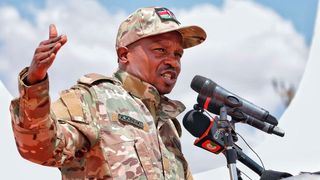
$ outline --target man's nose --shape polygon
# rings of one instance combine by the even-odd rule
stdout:
[[[169,65],[174,68],[179,68],[179,70],[181,66],[180,62],[180,58],[179,58],[175,55],[174,54],[169,56],[168,56],[165,61],[165,64]]]

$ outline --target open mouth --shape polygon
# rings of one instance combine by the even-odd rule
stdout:
[[[171,71],[172,70],[168,71],[164,71],[162,74],[161,72],[161,75],[167,84],[174,84],[176,82],[177,78],[177,73],[175,71]]]

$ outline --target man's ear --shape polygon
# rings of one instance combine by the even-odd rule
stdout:
[[[127,47],[119,47],[117,50],[117,54],[119,63],[123,64],[127,64],[129,62],[128,60],[128,56],[127,58],[128,52],[129,52]]]

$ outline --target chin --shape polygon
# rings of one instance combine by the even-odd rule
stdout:
[[[157,83],[153,83],[154,87],[158,90],[159,94],[162,95],[171,93],[172,89],[173,91],[174,85],[175,84],[168,84],[161,82],[155,82]]]
[[[168,94],[172,91],[159,91],[159,94],[162,95]]]
[[[160,95],[169,94],[172,90],[174,88],[157,88]]]

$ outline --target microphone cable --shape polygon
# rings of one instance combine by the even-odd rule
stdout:
[[[241,135],[235,131],[236,130],[232,128],[234,127],[231,128],[236,132],[236,134],[240,136],[240,137],[247,146],[248,148],[249,146],[249,148],[258,158],[264,170],[265,170],[265,167],[263,162],[260,157],[253,149]]]
[[[248,179],[252,180],[254,179],[252,179],[245,173],[239,169],[237,169],[241,172],[241,176],[242,174],[245,175]]]

